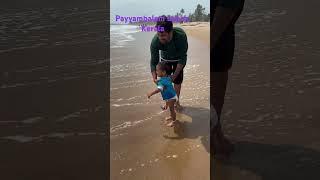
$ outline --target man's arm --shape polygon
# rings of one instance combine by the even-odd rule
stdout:
[[[179,61],[177,65],[176,69],[172,77],[173,81],[176,78],[183,69],[186,64],[187,59],[187,55],[188,45],[187,36],[185,35],[186,36],[182,36],[182,38],[178,40],[177,44],[178,48],[177,46]]]
[[[153,42],[151,42],[150,49],[151,56],[150,65],[152,77],[154,82],[156,82],[157,77],[156,72],[156,66],[159,62],[159,49],[155,46]]]
[[[230,24],[230,23],[234,23],[234,19],[238,12],[242,10],[243,6],[244,0],[220,0],[217,7],[216,8],[214,16],[213,22],[210,29],[213,40],[213,48],[215,47],[221,35]]]
[[[183,69],[185,65],[178,63],[175,71],[173,75],[172,76],[172,80],[174,81],[177,77],[179,74]]]

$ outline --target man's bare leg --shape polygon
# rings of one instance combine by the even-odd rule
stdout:
[[[228,77],[228,73],[227,71],[225,72],[215,72],[211,73],[211,78],[210,76],[211,83],[210,94],[212,102],[211,100],[211,102],[215,109],[216,110],[219,122],[220,122],[220,119],[224,102],[225,94],[227,85]]]
[[[180,93],[182,85],[183,84],[174,84],[174,88],[176,92],[178,99],[175,104],[175,105],[177,109],[181,109],[181,106],[179,101],[180,99]]]
[[[221,115],[227,86],[228,76],[228,71],[225,72],[215,72],[211,73],[211,78],[210,76],[211,83],[210,92],[211,102],[210,102],[212,107],[213,106],[216,111],[217,115],[218,121],[216,125],[213,129],[213,143],[214,149],[216,149],[217,153],[221,153],[228,154],[233,150],[231,143],[224,136],[221,127]],[[210,121],[213,122],[213,120]]]

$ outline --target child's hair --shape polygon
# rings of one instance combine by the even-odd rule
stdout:
[[[165,61],[162,61],[157,64],[157,65],[161,71],[167,72],[167,66]]]

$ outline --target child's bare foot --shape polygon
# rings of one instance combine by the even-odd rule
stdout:
[[[168,117],[166,117],[165,120],[168,121],[172,120],[172,117],[170,116]]]
[[[167,125],[169,127],[174,127],[176,121],[174,120],[175,121],[171,120]]]
[[[163,110],[165,110],[169,107],[166,105],[165,105],[161,106],[162,111]]]
[[[167,117],[163,120],[165,124],[166,123],[167,123],[171,121],[173,119],[170,117],[171,116]]]
[[[172,119],[169,115],[169,117],[167,117],[163,119],[162,118],[162,123],[165,125],[169,123],[169,122],[173,120]]]

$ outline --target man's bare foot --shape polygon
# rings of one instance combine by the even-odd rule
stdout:
[[[212,142],[214,158],[219,160],[223,160],[228,159],[228,158],[234,150],[234,146],[228,139],[224,137],[222,130],[218,128],[214,128],[213,132],[212,133]]]
[[[214,136],[212,142],[213,140],[212,144],[213,154],[214,159],[219,160],[224,160],[228,159],[229,155],[229,153],[225,151],[225,150],[221,141],[217,136]]]
[[[174,127],[175,125],[176,119],[175,121],[171,120],[167,125],[169,127]]]
[[[228,152],[226,153],[228,154],[232,154],[230,153],[234,152],[235,146],[234,148],[234,144],[233,144],[226,138],[222,132],[221,133],[219,136],[220,136],[219,138],[223,147],[224,151]]]

